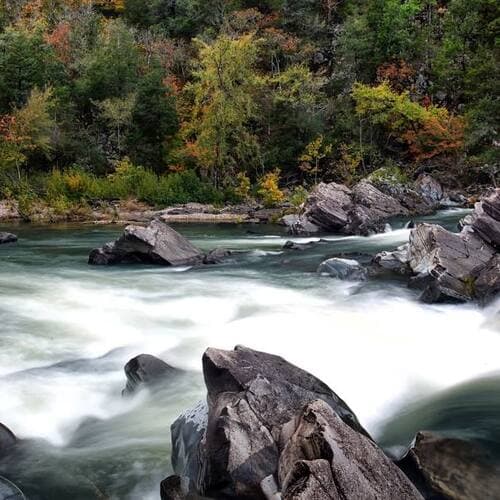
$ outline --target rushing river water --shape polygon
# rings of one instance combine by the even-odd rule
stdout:
[[[287,237],[278,226],[178,226],[179,230],[204,250],[218,246],[241,251],[225,264],[196,269],[147,267],[94,268],[85,264],[89,250],[117,237],[120,227],[35,227],[31,226],[1,227],[19,234],[19,244],[0,246],[0,420],[20,437],[37,439],[29,447],[30,452],[0,466],[0,473],[23,487],[30,499],[56,500],[100,498],[96,490],[105,491],[109,498],[137,500],[159,498],[159,481],[169,473],[169,426],[176,416],[204,396],[200,358],[206,346],[231,348],[238,344],[279,354],[323,379],[351,406],[364,426],[389,450],[397,451],[408,444],[417,430],[426,428],[481,440],[495,451],[500,445],[500,331],[499,300],[482,309],[474,305],[424,305],[417,301],[418,294],[396,278],[354,284],[316,275],[315,269],[324,258],[343,252],[373,253],[396,246],[408,240],[409,230],[398,229],[368,238],[331,236],[306,251],[281,251]],[[122,398],[121,391],[125,384],[123,368],[128,359],[140,353],[150,353],[191,372],[157,394],[142,391],[132,398]],[[450,210],[429,218],[453,229],[464,212]]]

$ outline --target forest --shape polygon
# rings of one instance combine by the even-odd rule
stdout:
[[[500,4],[494,0],[147,0],[1,0],[0,11],[0,198],[16,199],[22,212],[41,200],[62,212],[77,204],[132,198],[157,206],[192,201],[223,204],[257,198],[269,206],[287,199],[299,204],[307,190],[321,180],[350,184],[372,174],[404,181],[429,171],[447,185],[496,184],[498,173],[498,44]]]

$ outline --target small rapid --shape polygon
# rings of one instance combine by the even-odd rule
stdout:
[[[51,227],[16,226],[19,244],[0,248],[0,420],[22,438],[40,439],[40,457],[49,454],[54,464],[64,464],[68,485],[59,477],[60,491],[57,498],[80,498],[71,491],[72,473],[104,486],[113,499],[158,498],[158,481],[169,472],[169,426],[176,416],[204,396],[200,357],[208,346],[231,348],[238,344],[279,354],[322,379],[347,401],[365,427],[387,448],[407,446],[415,429],[436,428],[495,442],[500,432],[484,424],[484,418],[500,420],[500,384],[482,381],[500,380],[500,300],[483,308],[473,305],[427,305],[417,302],[418,293],[407,288],[401,278],[379,279],[363,283],[343,282],[316,275],[315,270],[324,258],[344,252],[371,254],[403,244],[410,234],[403,221],[394,221],[392,231],[369,237],[292,238],[298,242],[316,242],[304,251],[282,250],[288,238],[278,226],[179,226],[179,230],[203,250],[219,246],[237,251],[226,264],[201,268],[178,268],[137,267],[93,268],[85,264],[90,249],[117,237],[120,227],[71,226]],[[125,384],[123,365],[140,352],[155,355],[190,373],[159,393],[142,392],[131,398],[122,398],[121,391]],[[452,210],[427,218],[453,229],[464,212]],[[45,488],[53,488],[50,477],[58,472],[42,469]],[[40,480],[37,476],[25,477],[25,482]]]

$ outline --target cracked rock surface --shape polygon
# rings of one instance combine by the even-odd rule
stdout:
[[[421,499],[420,495],[406,477],[384,454],[374,443],[345,402],[319,379],[279,357],[238,346],[232,351],[208,349],[203,357],[203,368],[207,391],[208,413],[196,412],[197,416],[204,415],[203,422],[183,415],[172,426],[172,460],[176,475],[188,476],[191,492],[211,498],[268,499],[282,498],[287,499],[337,499],[351,500],[383,498],[396,500]],[[196,439],[192,439],[193,433],[182,433],[186,424],[192,426],[195,420],[197,428]]]

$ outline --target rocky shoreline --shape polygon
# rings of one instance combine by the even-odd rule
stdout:
[[[412,216],[429,214],[440,208],[472,206],[478,195],[446,190],[431,175],[423,174],[410,186],[366,178],[351,188],[335,183],[326,184],[321,183],[311,192],[303,206],[295,207],[288,202],[269,209],[255,202],[240,203],[221,207],[208,204],[191,203],[158,209],[133,200],[95,203],[83,206],[67,213],[59,213],[55,209],[41,203],[34,207],[29,215],[24,214],[15,200],[0,200],[0,222],[17,222],[50,223],[73,222],[93,224],[119,224],[148,223],[157,218],[169,223],[228,223],[232,224],[251,223],[279,223],[288,227],[291,234],[307,234],[319,232],[339,232],[345,234],[366,234],[383,231],[387,219],[398,216]]]
[[[168,477],[158,486],[162,500],[178,500],[194,498],[268,500],[367,500],[371,499],[404,500],[496,500],[500,489],[500,469],[476,442],[421,431],[401,456],[394,457],[385,453],[362,426],[349,406],[320,379],[277,356],[239,346],[232,351],[208,349],[201,360],[208,398],[178,417],[171,425],[172,445],[171,460],[175,474]],[[143,389],[173,384],[185,373],[152,356],[141,354],[125,365],[127,383],[122,397],[133,397]],[[40,454],[41,444],[19,439],[6,427],[0,424],[0,465],[10,464],[11,470],[16,471],[16,462],[21,460],[22,477],[30,476],[23,460],[32,453]],[[30,495],[35,485],[17,481],[15,471],[10,478],[0,478],[0,493],[8,492],[17,500]],[[73,486],[76,497],[90,500],[104,498],[107,494],[82,476]]]

